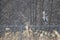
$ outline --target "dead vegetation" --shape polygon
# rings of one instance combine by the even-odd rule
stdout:
[[[24,32],[16,31],[15,33],[10,31],[6,32],[5,33],[4,37],[1,37],[0,40],[60,40],[60,34],[55,30],[54,29],[52,33],[51,33],[47,31],[45,31],[39,30],[41,31],[37,30],[36,30],[34,33],[32,29],[31,31],[31,28],[27,30],[22,31]]]
[[[52,32],[44,30],[37,30],[33,31],[32,28],[30,28],[27,24],[25,27],[25,30],[21,31],[23,32],[19,31],[15,31],[15,32],[10,29],[11,28],[6,28],[4,35],[4,36],[1,37],[0,40],[60,40],[60,35],[56,30],[52,30]],[[16,28],[15,30],[17,30]]]

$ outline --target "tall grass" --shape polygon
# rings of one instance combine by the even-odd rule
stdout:
[[[10,31],[3,33],[5,34],[4,37],[1,37],[0,40],[60,40],[60,34],[55,30],[51,33],[47,31],[42,30],[44,31],[40,30],[36,30],[35,33],[32,29],[31,31],[31,28],[27,30],[22,31],[24,32],[18,31],[14,32]]]

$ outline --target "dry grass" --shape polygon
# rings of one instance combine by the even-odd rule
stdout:
[[[19,31],[15,32],[16,33],[9,31],[11,32],[5,32],[5,36],[0,38],[0,40],[60,40],[60,34],[56,31],[55,30],[51,33],[46,31],[41,31],[37,32],[39,31],[33,32],[30,28],[29,30],[25,30],[22,32]]]

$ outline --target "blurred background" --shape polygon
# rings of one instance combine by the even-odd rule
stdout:
[[[32,25],[42,25],[46,24],[51,25],[49,24],[53,25],[60,24],[60,1],[58,0],[0,0],[0,24],[5,24],[9,25],[12,24],[23,25],[27,22],[28,22]]]
[[[0,40],[46,40],[44,39],[49,40],[60,40],[59,37],[60,39],[60,0],[0,0]]]

